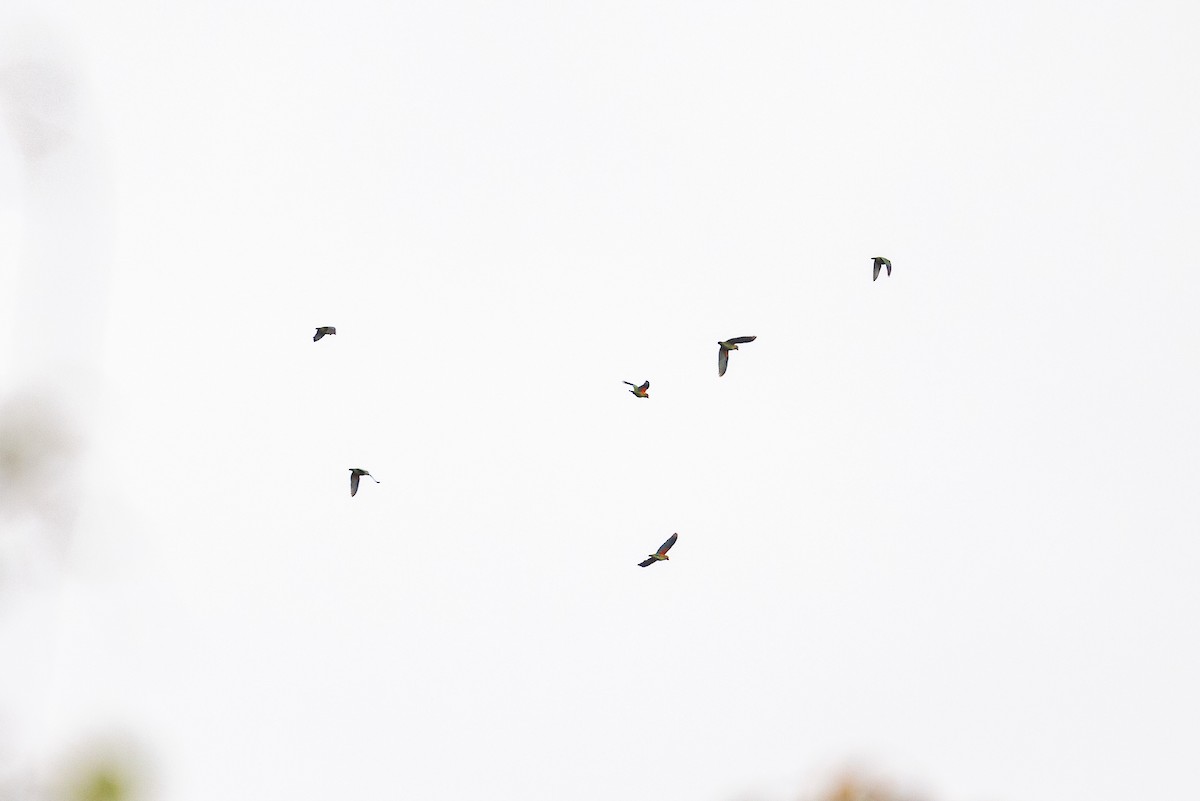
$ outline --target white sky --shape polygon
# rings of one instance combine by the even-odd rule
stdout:
[[[1200,787],[1200,652],[1196,632],[1200,466],[1196,230],[1200,64],[1194,43],[1200,12],[1191,2],[471,3],[54,2],[0,9],[0,65],[36,63],[67,79],[56,149],[25,159],[14,123],[0,128],[0,298],[11,325],[0,358],[0,396],[53,382],[90,443],[79,525],[56,571],[37,573],[38,548],[6,546],[10,590],[0,594],[0,767],[50,763],[84,738],[120,731],[146,747],[162,799],[787,799],[848,762],[866,763],[943,801],[1096,801],[1188,795]],[[756,334],[717,379],[716,340]],[[642,570],[635,564],[677,530],[671,562]],[[347,468],[359,465],[380,478],[349,498]],[[870,281],[870,258],[892,258],[894,275]],[[634,400],[621,382],[650,379],[650,400]],[[317,325],[337,325],[338,336],[311,342]]]

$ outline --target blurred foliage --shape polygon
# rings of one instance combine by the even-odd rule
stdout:
[[[23,769],[0,774],[0,801],[133,801],[153,797],[148,763],[141,752],[122,739],[106,738],[58,761],[40,778],[30,765]]]
[[[77,450],[77,438],[70,433],[62,414],[50,403],[43,399],[32,397],[15,397],[7,400],[0,408],[0,498],[17,493],[32,493],[38,483],[52,477],[55,468],[70,460]]]
[[[816,797],[816,801],[924,801],[923,797],[901,792],[881,780],[868,777],[852,772],[847,772],[836,779],[828,790]]]
[[[15,536],[22,530],[57,536],[56,540],[37,539],[43,544],[62,544],[73,525],[79,501],[79,466],[82,454],[82,440],[56,403],[47,397],[31,394],[10,397],[0,405],[0,555],[32,551],[34,543],[18,544],[5,541],[5,533]],[[5,524],[5,519],[21,519],[33,524],[31,529]]]
[[[51,801],[134,801],[145,796],[148,779],[147,763],[139,750],[123,739],[105,739],[68,758],[61,770],[61,777],[47,797]]]
[[[122,801],[130,797],[130,779],[122,770],[120,766],[108,764],[96,765],[72,788],[68,797],[72,801]]]

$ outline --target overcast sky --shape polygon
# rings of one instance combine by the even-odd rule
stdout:
[[[1200,788],[1199,590],[1200,450],[1196,247],[1200,62],[1193,45],[1200,14],[1190,2],[503,3],[41,1],[0,7],[0,375],[9,428],[66,457],[58,497],[41,481],[8,488],[0,527],[0,771],[44,770],[90,738],[125,737],[148,755],[158,799],[790,800],[847,764],[865,765],[942,801],[1108,801],[1186,795]],[[717,378],[717,340],[755,334]],[[669,563],[637,567],[672,531],[680,534]],[[348,496],[348,467],[367,468],[380,480]],[[894,274],[870,280],[874,255],[890,256]],[[621,382],[650,379],[650,399],[635,399]]]

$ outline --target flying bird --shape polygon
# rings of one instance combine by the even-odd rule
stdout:
[[[882,257],[873,257],[873,281],[879,277],[881,267],[886,266],[888,276],[890,276],[892,271],[892,263],[888,258]]]
[[[366,476],[371,478],[376,483],[381,483],[367,471],[359,468],[350,468],[350,493],[352,497],[357,493],[361,476]]]
[[[651,565],[658,561],[670,560],[667,553],[676,542],[678,538],[678,533],[673,533],[670,538],[663,543],[656,553],[650,554],[648,558],[640,563],[639,566],[644,567]]]
[[[751,342],[755,340],[757,336],[741,336],[718,342],[719,348],[718,367],[719,365],[719,376],[723,376],[727,368],[729,351],[738,349],[738,344]]]
[[[628,381],[623,382],[634,388],[630,390],[628,390],[638,398],[648,398],[648,391],[650,383],[647,379],[640,387]]]
[[[332,326],[324,326],[316,328],[316,333],[314,334],[313,341],[317,341],[326,335],[336,335],[336,328]]]

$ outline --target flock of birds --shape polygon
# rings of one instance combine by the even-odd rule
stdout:
[[[757,336],[740,336],[718,342],[718,376],[724,376],[728,366],[729,352],[739,349],[739,345],[754,341]],[[660,547],[656,552],[649,555],[639,566],[646,567],[661,561],[669,560],[668,552],[678,539],[678,533],[673,533]],[[366,470],[359,468],[350,468],[350,493],[352,497],[356,495],[362,477],[366,476],[376,483],[381,483]],[[892,263],[887,257],[873,257],[873,281],[877,280],[882,268],[886,268],[887,276],[891,275]],[[647,379],[640,386],[628,381],[622,382],[632,387],[629,392],[638,398],[648,398],[650,383]],[[332,326],[317,327],[313,339],[314,343],[327,335],[337,335],[336,327]]]

